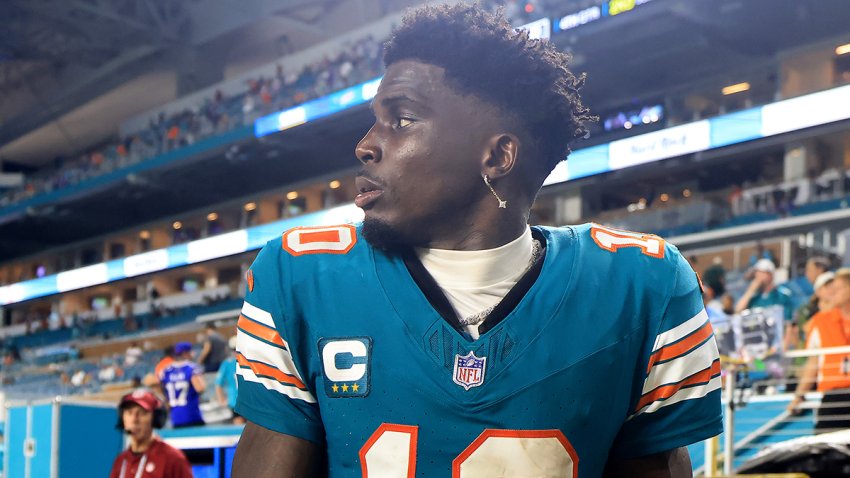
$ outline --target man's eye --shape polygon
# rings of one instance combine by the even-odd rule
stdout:
[[[413,123],[413,120],[412,120],[408,118],[401,117],[396,120],[396,127],[399,128],[404,128],[408,126]]]

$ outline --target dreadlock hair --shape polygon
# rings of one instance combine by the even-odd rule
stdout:
[[[546,174],[570,153],[570,143],[587,135],[586,123],[597,120],[582,103],[579,92],[585,81],[585,74],[576,77],[567,67],[571,55],[560,51],[548,41],[529,38],[528,31],[515,31],[500,11],[493,15],[478,5],[457,4],[430,6],[418,9],[407,15],[384,47],[384,63],[387,67],[400,60],[415,60],[441,67],[445,70],[445,78],[450,87],[460,94],[471,94],[496,106],[530,137]]]

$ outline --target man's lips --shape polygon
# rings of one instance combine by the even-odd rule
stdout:
[[[363,176],[359,176],[355,179],[355,183],[358,193],[354,200],[356,206],[364,209],[369,207],[382,195],[384,191],[383,187],[370,179]]]
[[[357,195],[354,200],[355,205],[360,208],[365,209],[369,207],[383,194],[383,190],[370,190],[372,191],[362,192]]]

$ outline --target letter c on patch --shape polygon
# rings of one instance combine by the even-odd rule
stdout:
[[[337,368],[337,356],[343,354],[349,354],[355,358],[368,357],[368,351],[366,345],[362,342],[358,340],[341,340],[327,342],[322,349],[322,359],[324,368],[325,376],[329,379],[335,382],[352,382],[360,380],[366,373],[367,369],[367,365],[363,363],[354,363],[348,368]]]

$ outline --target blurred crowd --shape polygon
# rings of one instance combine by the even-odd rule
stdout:
[[[146,129],[91,148],[80,156],[56,158],[50,166],[26,175],[23,186],[0,194],[0,208],[38,195],[65,188],[86,180],[135,164],[240,126],[250,124],[260,116],[283,110],[378,77],[383,73],[382,52],[383,39],[375,39],[370,35],[345,45],[341,50],[328,54],[321,60],[298,70],[291,70],[278,63],[274,76],[251,78],[245,82],[243,93],[227,97],[220,89],[192,108],[168,115],[160,113],[151,118]],[[556,13],[565,6],[553,0],[489,0],[484,3],[493,9],[504,8],[507,17],[518,25]]]
[[[278,63],[274,76],[253,78],[246,81],[244,93],[228,97],[219,90],[196,106],[171,115],[160,113],[151,119],[146,129],[106,144],[100,145],[79,156],[71,158],[56,158],[51,167],[47,167],[25,177],[23,186],[0,195],[0,207],[44,193],[62,189],[78,183],[152,158],[163,153],[193,144],[201,139],[223,133],[237,127],[250,124],[260,116],[289,108],[305,102],[378,77],[382,73],[381,42],[370,36],[346,44],[343,49],[297,71],[288,70]]]

